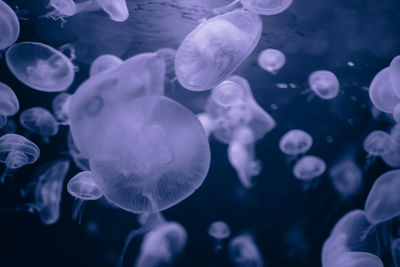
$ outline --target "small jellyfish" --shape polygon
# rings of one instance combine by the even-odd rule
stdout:
[[[238,267],[245,267],[249,266],[256,267],[264,267],[264,260],[261,253],[259,249],[255,243],[253,238],[248,234],[242,234],[235,237],[229,242],[228,247],[229,256],[231,261]]]
[[[223,81],[246,59],[256,46],[260,38],[262,29],[262,22],[259,16],[251,12],[243,10],[235,10],[215,17],[202,23],[186,36],[180,45],[177,51],[175,61],[175,71],[177,79],[184,88],[194,91],[203,91],[213,88]]]
[[[10,87],[5,84],[0,82],[0,128],[4,127],[7,123],[7,117],[15,115],[18,111],[19,109],[19,102],[17,97],[14,92]]]
[[[257,14],[264,15],[275,15],[283,12],[290,7],[293,2],[293,0],[240,0],[240,1],[244,8]]]
[[[320,158],[315,156],[305,156],[303,157],[297,161],[293,168],[293,175],[297,178],[304,181],[309,181],[315,178],[320,176],[324,173],[326,169],[326,165],[324,161]]]
[[[68,152],[77,167],[83,171],[87,171],[90,170],[90,166],[89,159],[84,155],[82,153],[76,146],[73,140],[72,136],[70,132],[68,132],[67,141],[68,148]]]
[[[323,70],[319,70],[310,74],[308,81],[310,87],[312,91],[313,92],[319,97],[326,100],[335,98],[338,94],[339,93],[340,85],[338,80],[335,74],[329,71]]]
[[[297,156],[297,155],[306,153],[311,147],[313,143],[313,139],[312,139],[311,135],[304,131],[299,129],[293,129],[284,134],[281,138],[279,142],[279,147],[282,152],[287,155],[292,156]]]
[[[127,5],[126,0],[95,0],[101,7],[109,16],[111,20],[118,22],[123,22],[127,20],[129,16],[129,11]]]
[[[389,68],[385,68],[379,72],[373,79],[369,88],[369,96],[371,101],[376,108],[381,111],[388,113],[392,113],[394,109],[400,102],[399,98],[396,95],[391,83],[390,78],[390,72]]]
[[[37,134],[45,138],[45,142],[48,142],[47,138],[55,135],[58,133],[59,127],[58,123],[52,114],[47,110],[43,108],[39,107],[33,107],[22,112],[19,117],[21,125],[27,130],[32,133]]]
[[[69,101],[71,96],[71,94],[65,93],[60,93],[53,99],[52,104],[52,110],[55,116],[59,123],[59,124],[66,125],[68,124]]]
[[[13,44],[17,41],[20,31],[20,26],[19,21],[13,9],[4,2],[5,1],[0,0],[0,34],[1,32],[0,41],[0,51],[5,49]]]
[[[31,42],[22,42],[13,45],[7,50],[6,55],[7,66],[15,77],[24,84],[36,90],[47,92],[58,92],[63,91],[69,88],[73,81],[75,76],[74,67],[70,60],[65,55],[53,48],[43,43]]]
[[[54,8],[54,12],[51,14],[47,14],[49,17],[58,13],[63,16],[67,17],[75,15],[78,11],[78,10],[77,6],[73,0],[50,0],[48,4],[48,7],[50,7]]]
[[[359,166],[351,160],[345,160],[337,163],[337,164],[330,168],[329,172],[330,180],[335,190],[341,197],[346,198],[351,197],[359,193],[361,189],[362,185],[362,172]]]
[[[0,161],[6,165],[6,170],[4,174],[0,177],[0,183],[4,183],[4,178],[9,174],[8,171],[20,168],[28,164],[34,163],[39,158],[40,152],[39,148],[33,143],[24,137],[20,135],[14,134],[7,134],[0,137]]]
[[[391,148],[393,144],[393,141],[390,135],[383,131],[379,130],[374,130],[376,131],[373,131],[365,138],[363,142],[363,146],[364,150],[368,153],[368,157],[373,157],[380,156],[388,152]]]
[[[285,65],[286,61],[286,57],[281,51],[274,49],[265,49],[259,54],[258,59],[258,65],[263,69],[271,73],[271,74],[275,74]]]
[[[77,220],[80,224],[82,213],[83,213],[85,201],[96,200],[100,199],[104,195],[97,186],[94,180],[90,171],[82,171],[74,176],[67,184],[67,190],[75,199],[73,210],[73,220]]]
[[[228,224],[223,221],[214,221],[208,228],[208,233],[211,237],[215,239],[214,251],[217,252],[222,249],[223,244],[222,243],[223,240],[227,238],[231,235],[231,230]]]
[[[114,55],[109,54],[105,54],[96,58],[92,63],[89,70],[90,76],[92,76],[111,70],[120,65],[123,63],[123,60],[118,57]]]
[[[400,98],[400,56],[396,56],[398,57],[393,58],[389,67],[389,76],[390,80],[393,90],[399,100]]]

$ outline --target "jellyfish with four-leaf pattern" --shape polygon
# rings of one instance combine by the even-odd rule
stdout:
[[[16,42],[19,36],[20,30],[20,26],[18,18],[16,14],[13,9],[9,6],[2,0],[0,0],[0,34],[1,32],[0,41],[0,51],[5,49],[7,48]]]
[[[19,117],[20,123],[28,132],[42,136],[45,143],[49,143],[49,137],[54,136],[58,133],[59,129],[59,125],[57,121],[51,113],[47,110],[43,108],[39,107],[33,107],[22,112]]]
[[[264,260],[261,252],[255,242],[253,237],[247,233],[243,233],[231,239],[228,245],[228,251],[230,260],[238,267],[244,267],[248,266],[259,267],[264,267]]]
[[[379,130],[375,130],[368,134],[366,138],[364,139],[363,144],[363,149],[368,153],[366,163],[363,169],[367,170],[373,163],[376,159],[376,157],[381,156],[389,152],[394,144],[393,140],[389,134],[383,131]]]
[[[208,228],[208,233],[214,240],[214,252],[217,252],[221,250],[223,246],[223,240],[227,239],[231,234],[231,230],[229,226],[226,222],[222,221],[216,221],[212,223],[211,223]]]
[[[316,185],[316,178],[320,176],[325,172],[326,168],[326,164],[324,160],[316,156],[307,155],[298,160],[295,164],[293,168],[293,175],[304,183],[305,187],[304,189],[306,189],[311,185]]]
[[[96,58],[92,63],[89,70],[90,76],[92,76],[111,70],[120,65],[123,63],[123,60],[116,56],[111,54],[105,54]]]
[[[277,74],[278,71],[285,65],[286,61],[286,56],[280,51],[276,49],[264,49],[259,55],[257,60],[260,67],[266,71],[272,74]]]
[[[0,82],[0,128],[4,127],[7,123],[7,118],[16,114],[19,110],[19,102],[17,97],[14,92],[10,87],[5,84]]]
[[[307,101],[311,101],[315,95],[322,99],[327,100],[333,99],[339,94],[340,86],[338,79],[334,73],[330,71],[324,70],[320,70],[313,72],[309,75],[308,79],[308,83],[310,88],[302,92],[302,94],[308,94]]]
[[[310,134],[300,129],[293,129],[284,134],[281,138],[279,142],[279,147],[281,151],[288,157],[288,162],[289,162],[295,159],[300,155],[305,154],[311,147],[313,143],[313,140]]]
[[[59,124],[64,125],[68,125],[68,117],[69,101],[71,96],[72,95],[67,93],[63,92],[54,97],[54,98],[52,102],[52,110],[55,117],[58,121]]]
[[[214,13],[218,14],[226,12],[237,7],[241,4],[245,10],[248,10],[256,14],[263,15],[267,15],[267,16],[280,14],[289,8],[293,2],[293,0],[234,0],[230,4],[224,7],[217,8],[213,9]]]
[[[390,75],[390,68],[388,67],[382,70],[376,74],[371,83],[369,89],[369,97],[372,103],[377,109],[386,113],[393,113],[394,109],[400,102],[400,98],[396,94],[391,82]]]

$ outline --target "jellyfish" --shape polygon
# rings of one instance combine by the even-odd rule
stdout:
[[[305,156],[298,160],[293,168],[293,175],[297,178],[303,181],[309,181],[315,178],[320,176],[324,173],[326,169],[326,165],[324,161],[320,158],[315,156]]]
[[[201,113],[196,115],[198,116],[197,117],[200,122],[207,137],[209,137],[211,134],[216,128],[216,124],[214,120],[206,113]]]
[[[48,4],[47,8],[51,8],[55,9],[53,11],[46,14],[45,17],[50,17],[56,20],[56,19],[65,17],[69,17],[74,15],[78,13],[78,7],[76,3],[72,0],[50,0]]]
[[[390,72],[389,68],[385,68],[379,72],[373,79],[369,88],[369,96],[371,101],[376,108],[381,111],[388,113],[392,113],[395,108],[400,102],[399,98],[396,95],[390,80]]]
[[[312,139],[311,135],[304,131],[299,129],[293,129],[284,134],[281,138],[279,142],[279,147],[282,152],[290,157],[297,156],[300,154],[305,154],[311,147],[313,143],[313,139]]]
[[[82,171],[74,176],[67,184],[67,190],[75,199],[73,211],[73,215],[72,216],[74,221],[78,220],[80,224],[82,214],[84,209],[85,202],[87,201],[100,199],[104,195],[97,186],[90,171]]]
[[[45,92],[58,92],[63,91],[69,88],[73,81],[75,76],[74,67],[70,60],[65,55],[53,48],[43,43],[31,42],[21,42],[11,46],[6,53],[7,66],[15,77],[24,84],[34,89]]]
[[[263,69],[272,74],[275,74],[285,65],[286,61],[286,57],[281,51],[274,49],[265,49],[259,54],[258,59],[258,65]]]
[[[400,265],[400,238],[396,237],[398,238],[393,239],[391,243],[391,253],[393,262],[395,267],[399,267]]]
[[[68,152],[74,162],[77,167],[83,171],[87,171],[91,169],[90,168],[89,160],[76,146],[72,137],[71,132],[68,132],[67,138]]]
[[[312,92],[316,95],[322,99],[327,100],[335,98],[338,94],[339,93],[340,85],[338,80],[335,74],[329,71],[325,70],[319,70],[310,74],[309,78],[308,79],[308,83]]]
[[[397,144],[397,143],[393,145],[388,152],[381,155],[382,160],[384,161],[386,165],[392,168],[400,168],[400,144]]]
[[[232,3],[225,7],[217,8],[213,10],[215,13],[219,14],[236,7],[239,3],[246,9],[257,14],[262,15],[275,15],[283,12],[291,6],[293,0],[234,0]]]
[[[37,134],[43,137],[45,142],[48,143],[48,137],[53,136],[57,134],[59,129],[59,125],[53,115],[47,110],[43,108],[39,107],[33,107],[22,112],[19,117],[21,125],[28,131],[32,133]]]
[[[231,234],[231,230],[228,224],[223,221],[214,221],[208,228],[208,233],[215,241],[214,247],[214,251],[217,252],[221,250],[223,245],[222,242],[223,240],[228,238]]]
[[[18,111],[19,109],[19,102],[17,97],[14,92],[10,87],[5,84],[0,82],[0,128],[4,127],[7,123],[7,117],[15,115]]]
[[[400,99],[400,77],[399,79],[400,73],[400,56],[396,56],[391,62],[390,66],[389,67],[389,76],[391,84],[392,87],[394,92],[398,99]]]
[[[177,50],[175,61],[175,71],[178,82],[186,89],[194,91],[203,91],[213,88],[223,81],[246,59],[256,46],[260,38],[262,29],[262,22],[259,16],[251,12],[243,10],[234,10],[234,11],[215,17],[202,23],[186,36]]]
[[[374,130],[376,131],[373,131],[365,138],[363,142],[363,146],[364,150],[368,153],[367,158],[367,160],[365,168],[367,169],[373,163],[377,156],[381,156],[384,154],[388,153],[391,149],[393,144],[393,140],[390,135],[383,131],[379,130]]]
[[[334,267],[338,266],[345,267],[384,267],[384,266],[380,258],[373,254],[364,252],[344,252],[338,258],[332,259],[332,261],[325,265],[322,266],[325,267]]]
[[[126,0],[95,0],[101,7],[109,16],[111,20],[118,22],[123,22],[127,20],[129,16],[129,11],[127,5]]]
[[[393,110],[393,119],[397,122],[395,123],[400,123],[400,101],[399,104],[397,104]]]
[[[235,237],[229,242],[228,247],[229,256],[232,262],[238,267],[245,267],[249,266],[256,267],[264,267],[264,260],[261,253],[259,249],[255,243],[254,240],[250,234],[245,233]]]
[[[0,161],[6,165],[6,170],[0,178],[0,183],[4,183],[5,177],[9,175],[9,170],[13,170],[18,169],[28,164],[32,164],[39,158],[40,152],[39,148],[32,142],[24,137],[20,135],[14,134],[7,134],[0,137]]]
[[[92,76],[111,70],[120,65],[123,63],[123,60],[118,57],[114,55],[109,54],[105,54],[96,58],[92,63],[90,67],[90,72],[89,70],[90,76]]]
[[[71,95],[72,94],[64,93],[64,92],[59,94],[53,99],[52,104],[52,110],[54,114],[56,119],[57,119],[59,124],[66,125],[68,125],[68,116],[69,102]]]
[[[355,195],[359,193],[361,189],[363,181],[362,178],[362,172],[360,168],[355,164],[353,160],[346,160],[339,162],[332,167],[331,167],[329,171],[330,181],[334,188],[337,193],[342,197],[346,199]]]
[[[20,31],[20,26],[19,21],[13,9],[9,6],[4,1],[0,0],[0,30],[1,34],[0,41],[0,51],[6,49],[17,41]]]

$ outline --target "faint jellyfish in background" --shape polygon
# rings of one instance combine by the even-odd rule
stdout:
[[[396,56],[398,57],[393,58],[389,67],[389,76],[392,87],[394,92],[399,99],[400,99],[400,56]]]
[[[92,63],[89,70],[90,76],[92,76],[111,70],[120,65],[123,63],[123,60],[118,57],[114,55],[109,54],[105,54],[96,58]]]
[[[223,246],[223,240],[227,239],[231,234],[231,230],[228,224],[223,221],[214,221],[208,228],[208,233],[214,240],[214,252],[217,252],[221,250]]]
[[[68,150],[69,154],[73,160],[76,166],[83,171],[91,170],[90,169],[89,159],[84,155],[82,153],[76,146],[73,140],[72,136],[70,132],[68,132],[67,140]]]
[[[129,16],[129,11],[127,5],[126,0],[95,0],[101,7],[109,16],[111,20],[118,22],[123,22],[127,20]]]
[[[7,123],[7,117],[8,117],[15,115],[19,110],[19,102],[17,97],[14,92],[10,87],[5,84],[0,82],[0,128],[4,127]]]
[[[399,98],[396,95],[391,83],[390,78],[390,72],[389,68],[385,68],[379,72],[373,79],[369,88],[369,96],[371,101],[375,107],[381,111],[388,113],[392,113],[395,108],[400,102]]]
[[[6,55],[7,66],[15,77],[24,84],[36,90],[47,92],[58,92],[63,91],[69,88],[73,81],[75,76],[74,67],[70,60],[63,54],[59,51],[43,43],[31,42],[22,42],[13,45],[7,50]]]
[[[261,253],[254,240],[252,236],[248,234],[242,234],[235,237],[229,242],[228,246],[228,250],[230,259],[234,264],[235,266],[240,267],[245,267],[249,266],[256,267],[264,267],[264,260]]]
[[[314,156],[305,156],[296,162],[296,163],[293,168],[293,174],[296,178],[306,182],[311,180],[320,176],[325,172],[326,168],[326,163],[321,158]]]
[[[361,191],[362,186],[363,182],[362,177],[362,172],[359,166],[355,164],[353,160],[345,159],[347,160],[340,161],[330,168],[329,173],[330,181],[333,186],[335,190],[342,198],[347,199],[356,195]]]
[[[212,18],[202,23],[186,36],[177,50],[175,61],[175,73],[180,84],[186,89],[194,91],[203,91],[213,88],[223,81],[246,59],[256,46],[260,38],[262,29],[262,22],[259,16],[251,12],[240,10],[234,10],[234,11]]]
[[[52,110],[55,117],[58,121],[59,124],[64,125],[68,125],[68,123],[69,101],[71,96],[71,94],[65,93],[64,92],[59,94],[54,98],[53,97],[52,106]]]
[[[379,130],[374,130],[376,131],[373,131],[364,139],[363,144],[363,149],[368,153],[367,158],[367,160],[364,169],[367,170],[373,163],[376,159],[377,156],[381,156],[387,153],[391,150],[393,144],[393,140],[390,135],[383,131]]]
[[[74,176],[67,184],[67,189],[70,194],[75,198],[73,210],[72,215],[73,220],[79,223],[81,222],[82,214],[84,210],[86,201],[91,201],[100,199],[104,195],[97,186],[94,180],[90,171],[82,171]]]
[[[335,74],[329,71],[323,70],[319,70],[310,74],[308,81],[311,91],[309,90],[304,91],[304,93],[312,92],[320,98],[327,100],[335,98],[339,94],[340,85],[338,80]],[[307,100],[311,100],[313,96],[311,93]]]
[[[0,30],[1,34],[0,39],[0,51],[5,49],[16,42],[18,38],[20,31],[20,26],[19,21],[13,9],[4,2],[5,1],[0,0]]]
[[[293,129],[284,134],[281,138],[279,142],[279,147],[281,151],[282,152],[286,155],[289,156],[289,161],[291,161],[291,159],[295,159],[298,155],[303,154],[305,154],[311,147],[313,143],[313,139],[312,139],[311,135],[304,131],[299,129]]]
[[[263,69],[267,71],[272,74],[277,74],[278,71],[285,65],[286,61],[286,57],[281,51],[274,49],[265,49],[259,54],[258,59],[258,65]]]
[[[33,107],[22,112],[19,117],[20,123],[26,130],[32,133],[42,136],[45,143],[49,143],[49,136],[55,136],[58,132],[59,128],[59,124],[51,113],[47,110],[43,108],[39,107]]]
[[[4,183],[5,177],[9,175],[9,171],[12,170],[18,169],[28,164],[32,164],[39,158],[40,152],[39,148],[32,142],[24,137],[16,134],[7,134],[0,137],[0,161],[6,165],[6,169],[0,178],[0,183]]]
[[[398,237],[397,237],[393,239],[391,243],[391,253],[393,262],[396,267],[400,266],[400,238]]]

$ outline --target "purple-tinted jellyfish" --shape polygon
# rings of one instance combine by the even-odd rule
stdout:
[[[400,266],[400,238],[398,237],[394,239],[393,239],[391,243],[391,251],[392,259],[395,267]]]
[[[324,161],[320,158],[315,156],[305,156],[296,162],[296,163],[293,168],[293,175],[297,178],[301,180],[308,181],[315,178],[320,176],[324,173],[326,169],[326,165]]]
[[[6,58],[7,64],[10,70],[16,78],[26,85],[37,90],[47,92],[57,92],[66,90],[72,83],[75,76],[74,67],[70,60],[63,54],[59,51],[43,43],[31,42],[22,42],[13,45],[6,51]]]
[[[221,247],[223,246],[222,242],[223,240],[228,238],[231,234],[231,230],[228,224],[223,221],[214,221],[208,228],[208,234],[215,240],[214,249],[215,253],[216,252],[223,248]]]
[[[390,80],[390,72],[389,68],[385,68],[379,72],[374,78],[369,88],[369,96],[371,101],[375,107],[381,111],[388,113],[392,113],[395,107],[399,104],[400,100],[396,95]]]
[[[101,7],[109,16],[111,20],[118,22],[123,22],[127,20],[129,16],[129,11],[127,5],[126,0],[95,0]]]
[[[0,41],[0,50],[3,50],[15,43],[18,38],[20,31],[20,26],[19,21],[15,13],[12,8],[7,5],[4,1],[0,0],[0,34],[1,32]]]
[[[345,160],[339,162],[330,168],[329,172],[330,180],[335,190],[341,197],[346,198],[351,197],[359,193],[361,189],[363,183],[362,176],[362,172],[359,166],[351,160]]]
[[[293,0],[240,0],[245,9],[249,10],[257,14],[264,15],[275,15],[283,12],[290,7],[293,2]]]
[[[6,125],[7,121],[7,117],[14,115],[18,112],[19,108],[19,102],[17,97],[14,92],[10,87],[5,84],[0,82],[0,128],[4,127]]]
[[[390,135],[383,131],[379,130],[375,130],[370,133],[364,140],[363,145],[364,150],[368,153],[368,156],[380,156],[390,151],[391,148],[393,144],[393,141]]]
[[[389,76],[392,87],[396,95],[400,100],[400,56],[397,56],[392,60],[390,65],[389,68]]]
[[[144,238],[141,246],[140,251],[135,263],[134,267],[146,267],[167,266],[172,265],[175,258],[183,252],[187,242],[187,233],[183,226],[175,222],[168,222],[161,225],[147,234]]]
[[[338,267],[336,266],[345,267],[385,267],[380,259],[380,258],[373,254],[364,252],[345,252],[341,254],[340,253],[340,257],[338,257],[332,260],[332,261],[325,265],[322,266],[324,267]]]
[[[48,8],[50,8],[55,9],[44,16],[47,17],[55,19],[72,16],[78,13],[78,7],[76,3],[72,0],[50,0],[48,4]]]
[[[56,119],[58,120],[59,124],[65,125],[69,124],[68,123],[69,101],[71,96],[71,94],[65,93],[59,93],[54,99],[53,97],[52,106],[52,110],[54,114]]]
[[[39,107],[33,107],[22,112],[19,117],[21,125],[27,130],[32,133],[37,134],[45,138],[56,135],[58,133],[59,127],[58,123],[52,114],[47,110],[43,108]]]
[[[210,89],[216,86],[227,78],[253,50],[257,44],[260,38],[262,29],[262,22],[259,16],[251,12],[243,10],[235,10],[215,17],[201,24],[185,37],[177,51],[175,61],[175,73],[180,84],[186,89],[194,91],[202,91]]]
[[[382,223],[400,215],[400,196],[398,193],[398,189],[400,185],[400,170],[392,170],[394,171],[389,171],[381,175],[375,182],[372,187],[366,200],[364,209],[368,220],[374,224]]]
[[[311,135],[304,131],[299,129],[294,129],[289,131],[281,137],[279,144],[279,147],[282,152],[287,155],[292,156],[293,156],[306,153],[311,147],[313,143],[313,139],[312,139]]]
[[[258,65],[263,69],[269,72],[270,73],[275,74],[285,65],[286,61],[286,57],[281,51],[274,49],[265,49],[259,54],[258,59]]]
[[[87,171],[91,169],[90,168],[89,159],[84,155],[82,153],[76,146],[70,132],[68,132],[67,140],[68,150],[68,151],[76,166],[83,171]]]
[[[323,70],[319,70],[310,74],[308,81],[310,87],[313,92],[319,97],[326,100],[335,98],[338,94],[339,93],[340,85],[338,80],[335,74],[329,71]]]
[[[229,256],[231,261],[238,267],[244,267],[248,266],[257,267],[264,267],[264,260],[261,253],[254,240],[253,237],[248,234],[242,234],[235,237],[229,242],[228,247]]]
[[[123,60],[118,57],[114,55],[109,54],[105,54],[96,58],[92,63],[90,67],[90,72],[89,70],[90,76],[93,76],[113,69],[117,67],[123,63]]]

